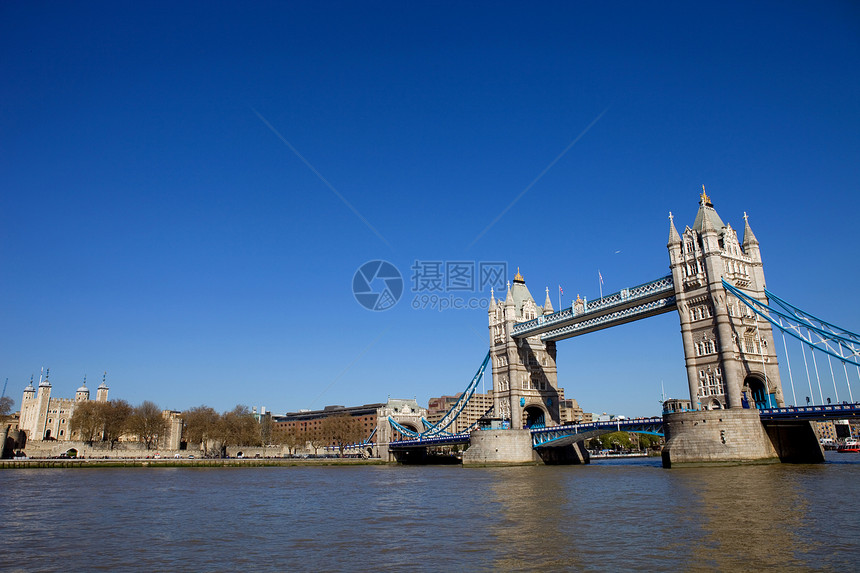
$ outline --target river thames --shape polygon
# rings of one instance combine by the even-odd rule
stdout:
[[[856,571],[860,545],[860,505],[856,496],[860,475],[860,455],[828,453],[828,463],[819,465],[774,465],[662,469],[658,458],[599,461],[587,466],[480,468],[449,466],[371,466],[329,467],[54,469],[0,471],[0,520],[4,550],[0,554],[0,569],[7,571],[234,571],[238,570],[299,571],[494,571],[721,570]]]

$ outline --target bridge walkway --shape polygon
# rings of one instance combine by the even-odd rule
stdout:
[[[515,325],[511,334],[513,338],[522,338],[539,335],[543,341],[556,341],[588,333],[667,312],[676,309],[675,288],[672,276],[668,275],[659,279],[630,288],[590,301],[583,301],[582,310],[577,310],[576,303],[568,308]]]

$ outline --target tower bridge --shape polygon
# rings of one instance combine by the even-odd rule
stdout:
[[[823,452],[809,421],[854,416],[860,411],[853,400],[848,365],[856,367],[860,382],[860,336],[821,320],[789,304],[766,289],[760,246],[745,213],[742,240],[731,226],[723,222],[703,188],[694,224],[679,233],[670,212],[668,245],[670,274],[590,301],[579,297],[567,308],[553,310],[548,288],[542,307],[534,300],[519,269],[503,298],[496,299],[492,290],[488,315],[490,345],[488,355],[463,397],[467,401],[488,362],[491,366],[494,403],[491,427],[453,436],[444,432],[444,426],[427,424],[423,432],[401,433],[409,438],[390,445],[395,453],[436,444],[470,444],[463,457],[464,464],[521,463],[573,463],[589,461],[582,441],[609,431],[634,431],[664,434],[668,440],[663,450],[663,466],[690,463],[774,460],[811,462],[823,461]],[[664,413],[663,418],[647,418],[616,423],[567,426],[560,424],[556,342],[672,311],[678,313],[690,401],[689,411]],[[811,351],[821,401],[805,411],[798,411],[792,366],[787,364],[794,406],[786,406],[773,329],[781,332],[788,361],[786,335],[800,341],[811,395],[815,398],[805,351]],[[837,399],[836,375],[840,361],[851,403],[825,406],[815,352],[826,355]],[[448,426],[464,405],[458,403],[444,419]]]

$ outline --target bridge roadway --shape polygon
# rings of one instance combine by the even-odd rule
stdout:
[[[514,325],[511,335],[515,338],[522,338],[540,335],[542,341],[557,341],[671,311],[676,309],[675,290],[673,276],[669,275],[656,280],[611,294],[596,300],[584,301],[584,308],[577,314],[573,305],[557,312]]]
[[[531,429],[533,448],[560,447],[608,433],[619,431],[663,435],[663,417],[649,417],[564,425]],[[813,406],[773,408],[759,410],[762,422],[766,424],[793,421],[817,421],[860,418],[860,403],[844,403],[838,404]],[[464,445],[470,443],[470,434],[465,433],[389,442],[389,450],[396,451],[450,445]]]

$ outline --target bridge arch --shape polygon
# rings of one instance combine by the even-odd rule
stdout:
[[[760,373],[754,372],[747,375],[744,380],[744,387],[749,389],[749,393],[747,397],[751,407],[754,403],[755,408],[762,409],[776,406],[776,404],[772,404],[773,401],[769,391],[768,386],[763,376]]]
[[[528,404],[523,411],[523,428],[539,428],[545,426],[548,413],[541,404]]]
[[[414,432],[420,432],[420,429],[414,423],[408,422],[400,422],[400,425],[404,428],[410,430]],[[397,441],[406,439],[410,439],[410,436],[403,435],[402,433],[395,429],[393,433],[392,441]]]

